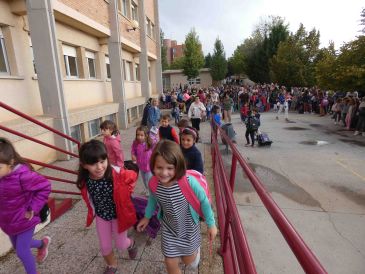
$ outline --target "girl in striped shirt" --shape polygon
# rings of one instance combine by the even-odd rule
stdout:
[[[169,274],[180,274],[181,272],[179,265],[180,257],[184,264],[193,268],[197,268],[200,260],[200,252],[201,240],[199,219],[199,215],[188,202],[181,190],[178,181],[186,175],[186,167],[184,157],[178,144],[169,140],[163,140],[158,143],[151,156],[150,165],[152,171],[158,180],[157,188],[155,192],[151,192],[145,212],[145,217],[141,220],[137,226],[137,231],[144,231],[148,224],[150,219],[154,212],[158,203],[159,206],[158,217],[162,224],[161,243],[162,252],[165,258],[166,269]],[[209,200],[204,190],[195,178],[188,176],[188,180],[191,187],[194,192],[199,199],[204,218],[208,228],[208,235],[211,242],[214,239],[217,233],[214,216]]]

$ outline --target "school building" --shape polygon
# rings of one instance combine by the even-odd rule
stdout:
[[[81,141],[87,140],[99,134],[99,126],[102,120],[108,119],[116,121],[121,129],[135,124],[141,116],[145,102],[150,97],[157,97],[162,89],[162,76],[160,57],[160,31],[157,0],[0,0],[0,101],[48,125]],[[0,124],[32,137],[68,150],[72,149],[70,143],[39,127],[0,107]],[[61,156],[51,149],[37,144],[32,144],[20,137],[1,131],[0,135],[9,138],[24,157],[46,162],[52,162]]]
[[[203,68],[199,70],[199,74],[196,78],[187,80],[187,76],[185,76],[182,69],[172,70],[166,70],[162,72],[163,88],[165,90],[171,90],[175,88],[179,88],[180,86],[184,87],[186,85],[194,86],[198,88],[207,88],[213,85],[213,81],[210,73],[210,69],[208,68]]]

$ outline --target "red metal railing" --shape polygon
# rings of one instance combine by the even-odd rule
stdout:
[[[72,142],[77,145],[78,149],[80,148],[80,142],[77,140],[47,125],[9,106],[2,102],[0,102],[0,107],[1,107],[17,115],[54,133],[62,138],[64,138]],[[59,148],[55,146],[26,135],[20,132],[11,129],[0,124],[0,130],[2,130],[21,137],[44,146],[48,147],[65,154],[74,157],[78,158],[78,155],[72,152]],[[51,210],[51,221],[52,221],[61,215],[66,211],[72,206],[72,200],[69,198],[63,200],[62,202],[56,203],[55,199],[50,198],[48,202],[49,206]],[[77,175],[76,171],[41,162],[32,159],[24,158],[27,161],[32,164],[38,165],[60,171],[71,174]],[[43,176],[51,180],[69,184],[77,184],[73,181],[61,178],[49,176]],[[52,189],[52,193],[66,194],[75,195],[81,195],[81,193],[77,192]]]
[[[322,274],[327,273],[316,257],[306,244],[275,202],[260,180],[252,170],[232,142],[220,127],[213,125],[212,128],[217,128],[221,136],[230,147],[232,152],[232,161],[229,185],[226,179],[225,170],[218,146],[217,135],[217,130],[212,130],[213,156],[214,175],[216,190],[223,188],[225,197],[217,197],[218,217],[221,218],[226,218],[226,222],[219,221],[222,243],[223,243],[222,250],[224,261],[232,261],[231,265],[235,266],[234,261],[245,259],[242,257],[238,257],[238,251],[245,252],[247,256],[251,257],[247,243],[237,239],[238,234],[235,234],[235,240],[232,244],[231,236],[227,233],[221,233],[231,229],[236,229],[237,224],[230,222],[230,218],[238,222],[240,217],[236,214],[237,210],[235,206],[232,210],[233,196],[227,193],[233,192],[237,165],[238,162],[252,184],[264,205],[268,211],[301,265],[304,271],[311,274]],[[235,273],[253,273],[250,267],[254,267],[252,259],[250,260],[246,259],[248,265],[243,268],[239,267],[239,272],[231,266],[225,266],[226,274]],[[230,248],[233,250],[230,255],[224,247],[227,243],[233,245],[236,249]],[[245,238],[243,230],[240,237]],[[228,203],[225,205],[218,205],[220,203]],[[229,259],[235,255],[236,259]],[[237,251],[237,244],[240,250]],[[233,212],[228,211],[233,210]]]

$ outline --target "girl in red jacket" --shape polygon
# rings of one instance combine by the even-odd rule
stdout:
[[[108,158],[112,166],[123,167],[124,165],[124,154],[121,147],[121,140],[120,133],[116,125],[113,121],[107,120],[105,120],[100,126],[101,132],[104,137],[103,141],[106,147],[108,155]]]
[[[137,179],[137,175],[134,171],[122,169],[118,172],[110,166],[105,145],[101,142],[96,140],[92,140],[82,145],[79,152],[80,163],[77,181],[77,185],[81,192],[88,209],[87,221],[86,226],[90,226],[94,218],[96,219],[96,226],[101,252],[107,265],[105,273],[116,273],[117,269],[117,261],[114,255],[112,242],[114,237],[115,247],[121,251],[128,249],[129,257],[133,260],[137,254],[137,248],[134,240],[127,237],[127,230],[137,222],[136,213],[131,198],[132,193]]]

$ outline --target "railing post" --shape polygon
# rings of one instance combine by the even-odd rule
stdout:
[[[234,192],[235,177],[236,173],[237,162],[237,158],[233,153],[232,156],[232,163],[230,177],[230,185],[232,193]]]

